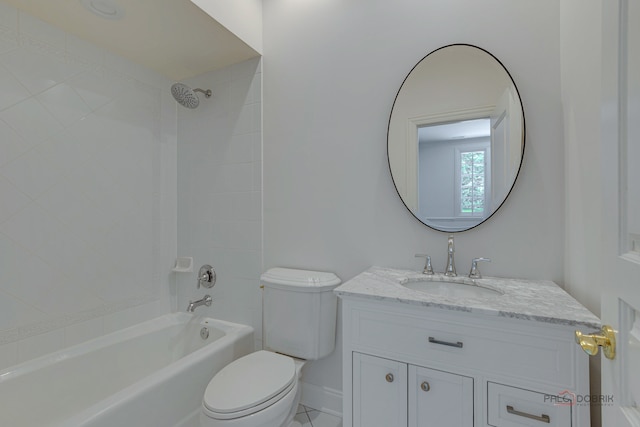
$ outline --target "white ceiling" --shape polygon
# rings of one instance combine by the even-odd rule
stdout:
[[[419,143],[467,139],[490,136],[490,119],[476,119],[443,124],[432,125],[419,128],[418,133]]]
[[[156,71],[173,80],[181,80],[236,63],[257,56],[258,53],[195,5],[189,0],[114,0],[126,12],[121,20],[110,20],[99,17],[88,11],[79,0],[1,0],[65,31]]]

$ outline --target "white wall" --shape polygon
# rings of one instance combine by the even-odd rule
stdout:
[[[387,1],[315,1],[271,0],[264,5],[264,267],[287,266],[333,271],[345,281],[374,264],[419,269],[421,261],[414,258],[414,253],[431,253],[435,269],[442,270],[446,263],[446,235],[429,229],[414,219],[399,199],[391,181],[386,158],[386,134],[390,108],[399,86],[413,65],[434,48],[457,42],[476,44],[494,54],[511,73],[522,96],[527,123],[527,142],[523,168],[512,194],[497,214],[481,226],[456,236],[456,260],[460,272],[467,269],[473,257],[486,256],[494,261],[482,268],[486,275],[550,279],[562,284],[564,244],[564,156],[560,87],[559,0],[525,1],[502,0],[476,1],[448,0],[417,2],[409,0]],[[304,381],[329,391],[341,389],[340,345],[328,359],[313,363],[305,371]]]
[[[0,2],[0,368],[41,355],[156,316],[170,310],[171,261],[175,258],[176,225],[176,125],[175,106],[168,92],[168,81],[154,73],[108,53]]]
[[[601,113],[601,71],[602,63],[601,44],[602,2],[598,0],[561,0],[561,42],[562,94],[564,126],[566,217],[565,242],[565,284],[567,291],[593,312],[599,314],[603,274],[600,263],[602,235],[602,172],[600,167],[601,133],[600,127]],[[591,358],[591,371],[592,395],[600,392],[600,358]],[[592,408],[592,423],[594,427],[600,425],[600,408],[595,404]]]
[[[420,143],[418,147],[418,209],[417,216],[424,221],[428,221],[429,217],[446,217],[453,218],[455,214],[455,192],[456,174],[455,143],[446,140],[444,141],[431,141]]]
[[[200,94],[200,106],[192,110],[180,107],[178,114],[178,255],[194,257],[194,272],[178,274],[178,310],[185,311],[190,300],[199,299],[208,292],[215,299],[211,308],[201,307],[196,312],[221,319],[254,326],[257,349],[261,347],[261,292],[259,288],[259,278],[262,268],[261,165],[262,161],[261,104],[261,59],[253,59],[226,68],[196,77],[187,81],[190,86],[213,90],[213,95],[209,100]],[[212,264],[217,274],[217,283],[213,289],[196,289],[196,273],[203,264]]]
[[[262,0],[190,0],[217,21],[224,26],[237,37],[257,52],[262,54]]]
[[[562,92],[565,140],[566,212],[567,216],[566,233],[565,278],[567,289],[595,314],[600,312],[600,266],[598,262],[602,238],[601,217],[602,190],[601,185],[600,155],[601,49],[601,2],[597,0],[562,0]]]

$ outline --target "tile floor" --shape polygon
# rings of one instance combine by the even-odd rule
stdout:
[[[292,427],[342,427],[342,418],[326,413],[299,404],[298,410],[293,422]]]

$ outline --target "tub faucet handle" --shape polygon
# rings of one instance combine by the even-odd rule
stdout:
[[[201,286],[207,288],[211,288],[215,285],[216,281],[216,275],[215,271],[211,265],[205,264],[199,269],[198,275],[197,288],[199,289]]]
[[[470,272],[468,278],[478,279],[482,278],[481,274],[478,268],[477,263],[482,261],[489,262],[492,260],[488,258],[479,257],[481,258],[475,258],[472,260],[472,264]]]
[[[425,264],[422,273],[428,275],[433,275],[434,273],[431,262],[431,258],[429,255],[423,254],[415,254],[416,259],[417,258],[425,258]]]

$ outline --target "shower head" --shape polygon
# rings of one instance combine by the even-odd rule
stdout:
[[[187,108],[194,109],[198,107],[199,103],[199,99],[195,92],[200,92],[204,94],[206,98],[210,98],[212,94],[211,90],[203,90],[198,88],[192,89],[188,86],[184,84],[180,83],[174,83],[171,88],[171,92],[175,100],[181,105]]]

